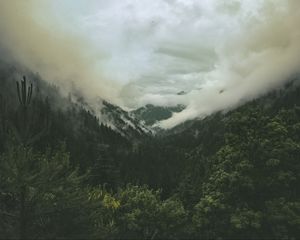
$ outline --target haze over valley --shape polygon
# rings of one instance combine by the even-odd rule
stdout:
[[[93,0],[0,0],[0,239],[248,239],[297,239],[300,235],[300,38],[300,0]]]

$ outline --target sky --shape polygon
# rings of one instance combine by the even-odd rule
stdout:
[[[270,90],[279,86],[299,73],[300,61],[300,1],[296,0],[111,0],[29,0],[25,1],[15,0],[0,0],[0,48],[8,52],[11,58],[23,64],[35,72],[39,72],[42,77],[63,87],[67,91],[76,86],[92,104],[98,96],[128,109],[133,109],[149,103],[164,106],[183,104],[187,106],[183,112],[174,114],[172,118],[158,123],[162,127],[169,128],[187,120],[208,115],[216,111],[231,109]]]

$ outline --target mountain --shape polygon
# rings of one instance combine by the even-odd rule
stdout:
[[[34,96],[41,99],[46,98],[50,101],[52,108],[65,111],[71,108],[81,108],[95,116],[97,116],[99,122],[103,125],[107,126],[117,133],[128,139],[136,139],[147,136],[150,136],[163,129],[154,128],[153,125],[158,121],[170,118],[174,112],[179,112],[186,108],[182,105],[178,105],[173,107],[167,107],[155,106],[150,104],[132,111],[127,111],[118,106],[108,102],[103,99],[99,100],[99,109],[93,109],[89,103],[84,98],[78,90],[74,89],[68,95],[68,97],[64,97],[60,90],[57,86],[49,84],[45,81],[37,74],[33,74],[30,70],[22,68],[17,64],[9,64],[2,61],[0,65],[1,86],[0,93],[14,107],[18,106],[15,90],[15,83],[16,79],[22,79],[18,72],[21,72],[27,76],[28,82],[34,83]]]
[[[93,108],[77,92],[68,98],[63,96],[57,87],[48,84],[35,74],[26,71],[27,78],[34,84],[32,101],[27,101],[30,95],[23,94],[27,108],[20,104],[14,77],[15,69],[7,67],[0,68],[0,179],[0,235],[7,239],[15,238],[21,222],[25,227],[27,235],[35,239],[38,232],[42,238],[59,237],[73,239],[84,233],[84,240],[101,236],[105,239],[200,239],[296,239],[299,235],[300,185],[300,89],[298,80],[290,82],[283,87],[242,105],[230,111],[215,113],[202,119],[188,121],[160,134],[153,134],[153,125],[158,121],[171,117],[174,112],[183,110],[184,105],[171,108],[148,105],[130,112],[101,99],[98,112]],[[19,219],[20,211],[25,205],[25,221]],[[151,234],[145,235],[144,229],[151,229]]]
[[[101,104],[100,117],[100,121],[106,124],[119,133],[123,136],[130,138],[138,138],[148,136],[152,136],[158,132],[162,132],[162,129],[152,126],[159,121],[167,119],[171,117],[173,113],[182,111],[186,107],[182,105],[178,105],[170,107],[155,106],[151,104],[148,104],[135,110],[127,111],[118,106],[103,100]]]
[[[220,111],[200,119],[189,120],[178,125],[170,129],[163,131],[160,137],[171,141],[176,144],[180,143],[184,146],[191,148],[195,147],[200,144],[198,142],[209,144],[205,146],[213,145],[223,137],[225,125],[232,115],[245,111],[243,110],[257,107],[266,115],[272,117],[279,113],[282,111],[300,107],[300,76],[288,82],[284,85],[254,100],[247,102],[240,106],[229,111]],[[208,139],[214,139],[210,143]],[[185,140],[189,138],[189,142]]]
[[[155,106],[151,104],[147,104],[147,105],[137,109],[130,112],[132,116],[144,123],[147,126],[152,126],[159,121],[167,119],[171,117],[173,113],[177,113],[180,112],[185,109],[185,106],[180,104],[171,107]]]
[[[100,120],[104,122],[122,135],[131,138],[138,138],[147,135],[151,135],[153,134],[153,130],[147,126],[134,115],[118,106],[110,103],[104,100],[103,99],[101,111],[101,116]]]
[[[201,119],[195,119],[184,123],[168,131],[163,135],[156,135],[154,139],[143,144],[137,153],[133,153],[126,165],[128,181],[133,182],[137,179],[155,189],[163,189],[163,193],[167,196],[171,195],[179,197],[191,214],[189,226],[195,225],[196,232],[187,238],[192,239],[208,239],[212,238],[237,239],[273,239],[292,238],[299,235],[300,183],[300,91],[299,80],[294,80],[281,88],[277,89],[227,112],[218,112]]]

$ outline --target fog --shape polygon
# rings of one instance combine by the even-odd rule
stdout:
[[[2,58],[7,58],[19,63],[40,74],[46,80],[57,84],[67,91],[76,86],[91,104],[98,96],[128,109],[133,109],[149,103],[166,106],[184,104],[188,107],[180,113],[174,114],[172,118],[158,123],[161,127],[170,128],[184,121],[198,117],[203,117],[216,111],[231,109],[246,101],[257,97],[276,87],[280,86],[298,73],[300,68],[300,1],[294,0],[205,0],[201,1],[193,0],[122,0],[100,1],[92,0],[88,2],[81,0],[76,1],[2,0],[0,4],[0,22]],[[178,95],[183,90],[185,94]]]
[[[103,98],[109,99],[117,95],[119,85],[112,80],[104,79],[96,65],[97,61],[102,58],[100,52],[94,52],[89,45],[89,41],[77,33],[63,27],[51,13],[47,14],[51,5],[51,1],[28,0],[24,1],[12,0],[4,0],[0,2],[0,30],[1,34],[0,43],[0,47],[2,54],[1,59],[26,67],[33,72],[39,73],[42,78],[57,85],[66,92],[70,91],[75,88],[79,89],[82,93],[90,102],[99,96]]]
[[[225,42],[217,53],[218,57],[217,63],[213,69],[203,75],[204,80],[203,89],[199,92],[192,91],[188,96],[188,108],[184,111],[175,115],[170,119],[160,123],[161,126],[168,128],[184,121],[198,117],[203,117],[216,111],[230,109],[249,100],[259,96],[274,88],[279,87],[285,82],[290,80],[297,74],[299,74],[300,60],[300,31],[298,25],[300,22],[300,1],[288,1],[284,4],[280,1],[265,1],[260,10],[258,17],[249,20],[241,24],[239,33],[232,38],[231,41]]]

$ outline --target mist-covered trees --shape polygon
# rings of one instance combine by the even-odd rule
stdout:
[[[188,123],[184,126],[178,126],[173,133],[167,132],[162,136],[127,139],[99,122],[92,112],[82,105],[61,97],[56,87],[49,86],[34,75],[31,101],[26,100],[31,94],[25,83],[19,85],[19,98],[15,83],[10,81],[8,69],[5,73],[0,68],[0,73],[4,78],[0,94],[0,177],[0,239],[14,238],[25,239],[50,239],[55,238],[78,239],[296,239],[300,234],[300,194],[299,189],[300,161],[300,88],[296,86],[270,94],[227,113],[218,113],[201,120]]]
[[[32,147],[36,141],[40,140],[46,132],[48,126],[42,126],[39,132],[35,132],[34,124],[35,116],[34,108],[31,108],[31,100],[33,88],[32,83],[27,89],[27,82],[25,76],[22,81],[17,83],[17,90],[19,106],[16,110],[15,114],[17,118],[11,122],[6,135],[4,150],[0,157],[0,191],[1,237],[6,238],[32,239],[39,238],[49,238],[61,236],[81,236],[85,231],[79,231],[86,227],[86,224],[82,224],[83,216],[87,216],[88,212],[83,210],[85,205],[85,195],[81,190],[82,186],[83,176],[79,176],[78,169],[71,167],[68,154],[63,146],[58,149],[48,148],[43,154]],[[69,231],[62,225],[67,222]]]

